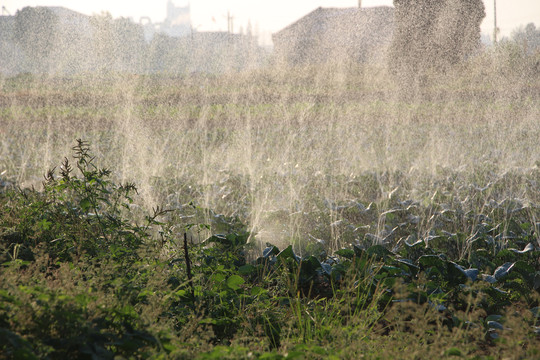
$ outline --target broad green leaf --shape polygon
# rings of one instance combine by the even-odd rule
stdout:
[[[493,275],[494,276],[496,280],[498,280],[506,276],[507,276],[514,266],[515,263],[508,262],[498,267],[495,271]]]
[[[367,255],[376,257],[379,259],[383,259],[394,254],[383,246],[381,245],[373,245],[366,250]]]
[[[412,261],[408,259],[397,259],[396,261],[398,266],[399,266],[410,275],[416,275],[417,273],[420,269],[418,266],[414,265]]]
[[[301,261],[301,268],[300,272],[302,276],[307,277],[312,277],[317,275],[317,274],[316,270],[320,268],[321,268],[321,264],[319,260],[317,258],[313,256],[309,256]]]
[[[267,258],[268,257],[272,255],[277,255],[279,254],[279,250],[275,245],[274,247],[273,245],[268,247],[263,250],[263,257]]]
[[[215,243],[224,244],[224,245],[228,244],[228,241],[225,235],[220,234],[214,235],[213,235],[204,242],[211,243]]]
[[[321,263],[321,267],[322,269],[326,275],[330,275],[334,272],[335,268],[330,265],[326,263]],[[336,267],[337,269],[337,265],[341,265],[339,264],[337,264]]]
[[[502,324],[496,321],[488,321],[487,324],[488,328],[492,329],[496,329],[503,330],[504,328]]]
[[[468,278],[467,274],[463,268],[458,264],[450,261],[451,262],[447,262],[447,265],[449,281],[454,284],[461,284],[466,282]]]
[[[470,268],[472,269],[468,269],[464,270],[465,273],[468,278],[473,282],[477,280],[479,274],[479,270],[478,269]]]
[[[403,271],[401,268],[393,266],[385,265],[380,269],[380,270],[379,274],[376,276],[393,276],[400,275],[404,272]]]
[[[256,269],[253,265],[247,264],[242,266],[241,265],[238,269],[238,272],[242,275],[248,275],[253,273]]]
[[[533,285],[534,287],[534,282],[535,270],[534,266],[531,265],[524,261],[517,261],[512,268],[512,274],[514,274],[522,277],[532,289]]]
[[[353,250],[356,256],[358,257],[362,257],[365,253],[365,251],[360,247],[356,245],[353,245]]]
[[[445,269],[446,267],[445,261],[438,256],[436,255],[424,255],[424,256],[419,257],[418,262],[420,266],[421,267],[425,269],[431,267],[435,267],[441,270]]]
[[[251,290],[251,295],[254,296],[258,296],[263,294],[267,292],[268,291],[258,286],[253,286]]]
[[[220,273],[215,273],[211,275],[210,278],[213,282],[220,283],[224,281],[225,281],[226,278],[224,274]]]
[[[502,315],[491,315],[487,316],[485,321],[487,322],[494,321],[499,321],[502,317]]]
[[[188,293],[187,290],[182,289],[177,291],[174,294],[179,297],[187,297]]]
[[[445,351],[444,355],[447,356],[453,356],[462,357],[463,355],[462,351],[457,348],[453,347]]]
[[[422,239],[420,239],[412,243],[410,243],[407,241],[408,239],[403,243],[408,247],[421,247],[425,246],[425,241]]]
[[[341,256],[345,258],[350,259],[354,258],[355,254],[354,250],[348,249],[340,249],[335,252],[335,254]]]
[[[246,282],[244,280],[241,276],[237,275],[231,275],[227,280],[227,286],[233,290],[238,290],[242,287],[239,287]]]
[[[531,252],[535,250],[535,248],[534,244],[530,243],[522,250],[512,249],[509,250],[519,254],[523,254]]]
[[[293,250],[292,245],[289,245],[289,246],[280,252],[277,256],[278,259],[282,259],[284,260],[289,258],[295,260],[297,263],[300,260]]]
[[[91,207],[92,206],[90,201],[86,198],[80,201],[80,206],[83,211],[84,212],[88,212],[88,211]]]
[[[497,279],[494,277],[490,275],[484,274],[483,273],[482,278],[483,280],[491,284],[493,284],[497,282]]]

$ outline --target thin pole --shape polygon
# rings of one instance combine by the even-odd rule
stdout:
[[[230,11],[227,12],[228,31],[229,33],[233,33],[234,30],[233,25],[233,21],[234,17],[230,14]]]
[[[493,41],[495,45],[497,42],[497,35],[498,31],[497,22],[497,15],[496,4],[496,0],[494,0],[494,26]]]
[[[193,278],[191,270],[191,262],[189,257],[188,246],[187,237],[187,233],[184,232],[184,254],[185,258],[188,281],[188,282],[191,289],[191,294],[192,300],[194,297],[194,289]]]

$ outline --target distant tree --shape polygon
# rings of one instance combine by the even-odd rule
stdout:
[[[193,36],[181,38],[172,37],[162,33],[158,33],[154,37],[149,45],[148,52],[148,61],[146,71],[156,73],[179,74],[184,74],[188,72],[194,56],[195,50],[193,46]],[[202,61],[209,61],[209,59],[205,59]]]
[[[110,13],[105,12],[98,15],[93,15],[90,20],[93,31],[93,35],[92,39],[94,52],[95,70],[100,71],[105,71],[110,70],[115,67],[117,57],[117,49],[115,48],[114,33],[112,23],[113,23],[113,19]]]
[[[58,26],[58,18],[55,13],[45,7],[26,7],[17,11],[15,18],[15,29],[14,38],[16,42],[25,53],[27,60],[27,71],[47,72],[48,68],[48,63],[49,57],[55,45],[56,41]]]
[[[115,19],[108,13],[92,16],[91,22],[94,32],[93,40],[95,53],[96,68],[101,71],[118,71],[137,72],[141,70],[143,66],[143,59],[145,55],[145,47],[144,32],[142,26],[134,23],[129,19],[123,18]]]
[[[118,54],[121,62],[125,70],[132,72],[137,72],[141,70],[143,66],[143,60],[145,56],[145,50],[146,44],[144,36],[144,30],[142,26],[133,22],[132,20],[125,18],[114,19],[113,28],[115,36],[116,47],[119,49]]]
[[[535,23],[529,23],[524,27],[517,30],[512,33],[512,39],[520,45],[522,46],[526,53],[530,54],[540,50],[540,28],[536,28]]]
[[[406,80],[416,79],[427,71],[442,71],[472,54],[480,45],[480,24],[485,15],[485,10],[482,0],[394,0],[395,10],[395,26],[394,35],[389,55],[389,66],[393,73]]]

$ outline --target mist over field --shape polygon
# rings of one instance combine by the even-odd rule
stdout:
[[[15,262],[24,267],[45,255],[74,267],[92,257],[140,267],[141,258],[164,261],[163,283],[151,291],[114,300],[133,309],[106,319],[119,334],[133,324],[148,330],[131,353],[125,337],[100,343],[105,354],[144,355],[142,348],[179,358],[197,353],[199,346],[231,358],[247,356],[240,347],[232,354],[214,345],[242,343],[283,357],[301,341],[330,349],[317,300],[336,299],[331,328],[345,319],[353,334],[417,331],[391,327],[390,315],[403,320],[388,304],[401,302],[396,286],[428,295],[419,303],[437,308],[440,323],[455,335],[430,340],[442,348],[415,348],[416,354],[452,354],[454,341],[464,354],[486,356],[499,349],[491,334],[513,337],[494,325],[509,304],[538,309],[540,205],[540,32],[533,23],[516,30],[511,37],[488,45],[481,42],[480,24],[486,13],[482,1],[446,0],[441,2],[394,0],[394,7],[319,8],[273,35],[274,49],[261,46],[252,27],[242,33],[196,31],[188,23],[161,29],[104,14],[89,17],[61,7],[27,7],[0,20],[0,194],[6,210],[0,211],[0,236],[6,272],[16,284]],[[538,353],[538,310],[530,320],[518,324],[524,359]],[[268,310],[284,305],[285,298],[307,307],[294,315],[299,323],[283,323],[288,315],[249,308],[252,300],[268,301]],[[0,327],[14,339],[24,338],[26,319],[10,318],[0,306]],[[488,284],[486,303],[472,305],[459,297],[478,278]],[[364,347],[361,339],[354,351],[339,353],[338,358],[354,358],[364,351],[376,356],[378,345]],[[341,308],[349,289],[359,297],[364,296],[355,308]],[[265,338],[263,346],[241,338],[239,320],[252,338]],[[368,260],[349,283],[345,279],[364,255]],[[193,340],[189,326],[199,327],[208,338]],[[43,345],[23,348],[38,356],[50,351]],[[383,359],[404,353],[393,342]],[[289,273],[276,280],[260,280],[277,276],[280,260]],[[89,266],[97,278],[112,276],[107,271]],[[193,279],[186,237],[193,247]],[[170,303],[157,305],[160,290]],[[473,331],[479,342],[468,343],[468,331]],[[107,288],[96,285],[96,292],[109,294]],[[81,355],[100,351],[77,348]],[[316,350],[298,350],[309,358]],[[18,291],[5,289],[5,300]],[[184,17],[186,8],[171,9]],[[16,348],[0,342],[0,350]],[[127,245],[119,250],[113,238]],[[51,271],[66,271],[60,264]]]
[[[539,162],[538,32],[533,26],[496,46],[480,47],[479,23],[485,13],[481,4],[476,16],[461,19],[471,26],[453,22],[461,10],[435,7],[429,15],[397,2],[395,21],[393,8],[343,9],[319,9],[275,35],[275,54],[261,52],[251,34],[192,33],[178,38],[155,34],[151,42],[144,42],[143,28],[126,20],[97,16],[88,18],[68,13],[72,23],[59,21],[61,12],[47,8],[26,8],[15,15],[14,37],[27,58],[19,64],[33,73],[2,78],[2,178],[24,186],[38,186],[44,173],[67,155],[76,137],[90,142],[98,160],[112,170],[118,179],[137,182],[146,206],[163,204],[174,207],[192,201],[227,215],[239,215],[266,241],[276,237],[280,242],[295,237],[313,236],[296,214],[312,212],[315,200],[330,203],[356,200],[379,201],[391,193],[418,200],[440,190],[437,183],[451,174],[464,183],[484,188],[508,171],[529,172]],[[94,29],[88,40],[67,41],[65,30],[46,36],[44,23],[58,23],[58,29],[74,27],[73,19]],[[341,233],[325,230],[326,241],[339,245]],[[507,188],[509,196],[523,197],[523,183]],[[346,29],[327,30],[339,23],[357,24],[353,31]],[[311,30],[320,43],[300,41]],[[439,18],[441,23],[432,32],[428,18]],[[377,237],[387,232],[382,223],[375,231]],[[281,212],[288,215],[276,221],[268,219]],[[339,220],[339,216],[328,219],[325,228]],[[347,43],[331,41],[344,36]],[[312,26],[323,24],[325,33]],[[361,186],[364,178],[370,179],[368,186]],[[425,27],[409,28],[424,21]]]

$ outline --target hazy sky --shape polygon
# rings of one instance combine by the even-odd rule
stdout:
[[[200,31],[211,30],[227,30],[226,14],[228,9],[234,17],[235,32],[239,30],[240,26],[245,26],[251,18],[252,25],[258,24],[259,30],[274,32],[288,25],[317,7],[351,7],[357,5],[357,0],[274,0],[270,1],[254,0],[191,0],[193,26]],[[90,15],[104,11],[108,11],[115,17],[131,17],[137,21],[142,16],[150,16],[153,22],[161,22],[165,17],[167,0],[26,0],[0,0],[0,5],[5,6],[10,13],[14,13],[25,6],[63,6]],[[499,27],[503,35],[508,35],[517,27],[532,22],[540,28],[540,0],[497,0],[497,13]],[[491,34],[493,30],[493,0],[484,0],[487,15],[482,26],[483,33]],[[392,5],[392,0],[363,0],[363,6]],[[187,4],[189,0],[173,0],[175,4],[180,5]]]

